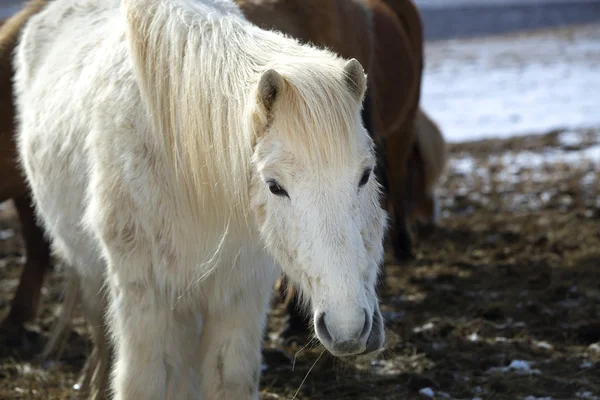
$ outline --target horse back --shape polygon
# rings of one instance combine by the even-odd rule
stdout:
[[[303,42],[331,49],[344,58],[356,58],[368,73],[371,68],[371,43],[372,39],[371,24],[371,16],[365,0],[250,0],[235,0],[248,20],[263,29],[276,30],[291,36]]]
[[[378,113],[377,130],[380,135],[387,137],[397,132],[406,132],[411,131],[412,122],[419,102],[422,68],[422,51],[415,50],[413,44],[417,39],[411,38],[412,30],[408,29],[394,9],[382,0],[369,0],[373,14],[374,36],[374,52],[373,79],[376,90],[373,96],[374,106]],[[407,143],[408,147],[412,143]]]
[[[416,70],[415,84],[413,87],[412,97],[412,102],[415,106],[415,113],[417,113],[416,106],[420,100],[421,85],[422,79],[422,74],[424,66],[424,36],[422,19],[418,9],[413,0],[383,0],[395,13],[399,19],[408,37],[411,48]]]

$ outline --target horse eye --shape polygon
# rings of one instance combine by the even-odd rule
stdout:
[[[269,180],[267,183],[269,187],[270,192],[275,195],[280,196],[284,196],[289,198],[289,196],[285,189],[282,188],[277,182],[273,180]]]
[[[364,170],[363,174],[359,183],[359,187],[363,187],[368,181],[371,175],[372,171],[370,168],[368,168]]]

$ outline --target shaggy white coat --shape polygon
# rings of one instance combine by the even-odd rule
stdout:
[[[359,64],[249,24],[230,0],[123,0],[56,0],[31,19],[24,30],[15,58],[20,157],[41,219],[52,240],[54,251],[81,277],[86,314],[95,331],[95,341],[102,341],[105,309],[116,351],[112,387],[116,399],[258,399],[260,347],[271,290],[281,267],[302,290],[316,316],[324,316],[331,337],[319,336],[327,347],[334,340],[349,337],[380,316],[375,288],[387,215],[379,206],[379,186],[373,177],[360,188],[361,176],[374,166],[372,143],[361,123],[360,110],[366,79]],[[276,180],[289,196],[276,196],[269,191],[269,181]],[[344,349],[328,347],[333,352],[344,356]]]

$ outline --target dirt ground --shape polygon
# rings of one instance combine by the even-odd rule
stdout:
[[[262,399],[335,399],[495,399],[518,400],[600,399],[600,158],[600,130],[582,130],[503,140],[491,140],[452,146],[450,165],[440,189],[443,220],[439,229],[420,231],[415,260],[401,265],[386,265],[382,305],[387,321],[387,350],[375,361],[340,362],[318,348],[301,349],[302,344],[277,345],[273,339],[265,344],[265,364],[261,383]],[[48,276],[44,287],[42,312],[37,322],[28,327],[26,336],[18,340],[3,334],[0,344],[0,399],[65,399],[78,397],[73,385],[91,344],[82,318],[78,318],[62,358],[40,363],[34,358],[47,339],[61,299],[61,272],[56,270]],[[23,259],[19,229],[9,206],[0,210],[0,313],[4,314],[15,290]],[[273,310],[269,326],[273,332],[281,323],[281,308]]]

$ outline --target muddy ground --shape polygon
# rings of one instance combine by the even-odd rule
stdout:
[[[600,130],[580,130],[519,138],[452,145],[450,165],[440,189],[443,219],[438,229],[420,231],[415,260],[402,265],[386,265],[383,307],[388,322],[387,351],[376,361],[351,364],[338,362],[319,348],[301,349],[301,344],[291,343],[280,345],[268,340],[262,384],[262,399],[292,399],[297,391],[296,399],[478,399],[600,399]],[[59,360],[40,363],[33,358],[46,341],[61,299],[61,272],[57,269],[46,278],[41,315],[22,341],[3,336],[0,351],[0,399],[73,399],[79,394],[72,388],[90,345],[89,337],[81,318],[77,319],[65,352]],[[18,226],[6,203],[0,214],[0,313],[5,313],[15,290],[23,259]],[[274,309],[269,326],[272,332],[281,325],[281,309]]]

